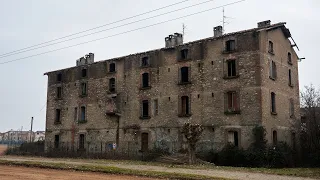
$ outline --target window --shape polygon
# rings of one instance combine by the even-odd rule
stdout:
[[[149,65],[149,58],[147,57],[143,57],[141,60],[141,66],[144,67],[150,66]]]
[[[270,79],[271,79],[275,80],[277,77],[276,63],[273,61],[271,61],[270,64],[269,71],[269,75]]]
[[[187,60],[189,58],[188,55],[188,49],[182,49],[180,52],[180,60]]]
[[[180,83],[188,83],[189,81],[189,67],[184,67],[180,68]]]
[[[295,100],[291,99],[289,101],[289,113],[290,117],[293,117],[294,115],[294,101]]]
[[[81,76],[84,77],[82,78],[87,77],[87,69],[82,69],[81,74]]]
[[[292,81],[291,69],[289,69],[288,74],[288,78],[289,84],[288,82],[289,86],[293,86]]]
[[[158,99],[155,99],[154,102],[154,116],[158,115]]]
[[[234,51],[235,51],[235,40],[229,40],[227,41],[226,42],[226,50],[227,52]]]
[[[80,134],[79,137],[79,149],[85,149],[85,135],[84,134]]]
[[[57,87],[57,97],[58,99],[62,98],[62,87]]]
[[[227,61],[228,73],[228,77],[235,77],[236,75],[236,61],[234,60],[229,60]]]
[[[235,91],[229,91],[231,92],[227,92],[227,112],[235,112],[239,111],[238,95],[239,94]]]
[[[115,63],[110,63],[109,66],[109,72],[115,72],[116,71],[116,67]]]
[[[238,132],[236,131],[229,131],[228,134],[228,143],[237,147],[239,146]]]
[[[85,83],[81,83],[81,94],[82,96],[86,96],[87,94],[87,83],[83,82]]]
[[[275,146],[277,143],[277,131],[274,130],[272,134],[273,136],[272,135],[273,143]]]
[[[109,81],[109,91],[111,92],[115,92],[116,91],[115,86],[115,78],[110,78]]]
[[[142,88],[146,88],[149,87],[149,73],[143,73],[142,76]]]
[[[82,106],[81,109],[81,119],[80,120],[82,121],[86,121],[86,107]]]
[[[62,75],[63,74],[59,73],[57,75],[57,82],[61,82],[62,80]]]
[[[272,40],[271,42],[270,40],[269,43],[268,52],[272,54],[274,53],[273,44]]]
[[[276,96],[274,92],[272,92],[271,95],[271,113],[276,113],[276,100],[275,97],[276,99],[275,95]]]
[[[56,109],[55,114],[55,121],[56,123],[60,123],[61,121],[61,109]]]
[[[288,52],[288,63],[291,64],[292,64],[292,59],[291,54],[292,53]]]
[[[189,97],[187,96],[182,96],[181,99],[181,115],[183,116],[190,115],[189,109],[190,111],[189,102]]]
[[[74,109],[74,120],[75,122],[78,121],[78,108],[76,106]]]
[[[148,118],[149,116],[149,101],[147,100],[143,100],[142,103],[142,118]]]
[[[57,148],[55,149],[59,148],[60,140],[60,136],[59,135],[55,135],[54,142],[54,148]]]

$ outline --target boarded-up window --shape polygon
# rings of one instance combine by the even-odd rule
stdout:
[[[228,143],[230,144],[238,147],[239,145],[238,132],[236,131],[229,131],[228,134]]]
[[[189,97],[187,96],[182,96],[181,99],[181,115],[189,115],[190,113],[189,101]]]
[[[239,100],[238,93],[235,91],[230,91],[226,93],[227,107],[227,111],[232,112],[239,111],[239,103],[238,98]]]

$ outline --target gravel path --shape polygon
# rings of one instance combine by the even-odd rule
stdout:
[[[196,169],[176,168],[148,165],[136,165],[120,163],[112,162],[103,163],[101,162],[90,162],[90,160],[70,160],[64,161],[60,159],[40,158],[21,157],[9,156],[2,156],[0,159],[14,161],[27,161],[48,162],[63,163],[77,165],[83,164],[86,165],[97,165],[110,166],[128,169],[139,170],[158,171],[163,172],[180,173],[193,174],[209,176],[235,179],[246,180],[302,180],[307,179],[311,180],[313,178],[308,178],[288,176],[273,175],[269,174],[257,173],[247,172],[233,171],[214,169]]]

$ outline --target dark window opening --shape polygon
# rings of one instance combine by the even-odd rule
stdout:
[[[273,61],[271,61],[270,66],[270,71],[269,69],[270,73],[269,71],[270,77],[271,79],[275,80],[277,76],[276,63]]]
[[[276,113],[276,101],[275,96],[276,96],[274,92],[272,92],[271,95],[271,111],[272,113]]]
[[[116,67],[115,63],[110,63],[109,66],[109,72],[115,72],[116,71]]]
[[[234,51],[235,49],[235,40],[228,40],[226,43],[226,51]]]
[[[289,68],[288,74],[289,82],[289,86],[292,86],[292,81],[291,70]]]
[[[111,78],[110,80],[109,78],[109,91],[111,92],[115,92],[116,91],[115,86],[115,78]]]
[[[142,76],[142,87],[144,88],[149,87],[149,73],[143,73]]]
[[[62,80],[62,74],[60,73],[58,74],[57,75],[57,82],[61,82]]]
[[[269,53],[273,53],[274,52],[273,47],[273,42],[271,41],[269,41],[269,45],[268,50]]]
[[[236,60],[229,60],[227,61],[228,73],[228,77],[232,77],[236,76]]]
[[[180,60],[184,60],[188,59],[188,49],[184,49],[180,51]]]
[[[87,83],[81,83],[81,95],[83,96],[87,95]]]
[[[149,58],[147,57],[143,57],[141,60],[141,66],[144,67],[149,66]]]
[[[228,92],[227,95],[227,110],[232,112],[237,111],[239,110],[238,101],[238,94],[234,91],[230,92]]]
[[[273,144],[276,145],[277,143],[277,131],[274,130],[273,133]]]
[[[78,119],[78,108],[76,106],[74,109],[74,121],[77,121]]]
[[[86,120],[86,107],[82,106],[81,109],[81,119],[79,120],[84,121]]]
[[[141,133],[141,151],[144,152],[148,151],[148,142],[149,138],[148,137],[148,133]]]
[[[55,123],[56,122],[57,123],[61,122],[61,109],[56,109]]]
[[[57,97],[58,99],[62,98],[62,87],[57,87]]]
[[[185,83],[189,82],[189,68],[187,67],[182,67],[180,70],[181,77],[180,81],[182,82],[180,83]]]
[[[82,69],[81,73],[82,77],[87,77],[87,69]]]
[[[79,149],[85,149],[85,135],[84,134],[80,134],[79,137]]]
[[[149,117],[149,101],[147,100],[143,100],[142,103],[142,117],[147,118],[145,117]]]
[[[238,132],[236,131],[229,131],[228,134],[228,142],[232,145],[236,146],[237,148],[239,145],[239,141]]]
[[[292,53],[288,52],[288,61],[290,65],[292,63],[292,59],[291,54]]]
[[[60,136],[59,135],[55,135],[54,142],[54,148],[57,148],[55,149],[59,148],[60,140]]]
[[[187,96],[182,96],[181,99],[181,115],[187,115],[191,114],[189,112],[189,97]]]

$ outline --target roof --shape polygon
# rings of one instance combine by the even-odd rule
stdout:
[[[268,25],[270,26],[265,26],[261,27],[253,28],[245,30],[228,33],[224,34],[221,36],[215,37],[211,37],[185,43],[184,44],[173,47],[166,47],[143,52],[136,53],[118,57],[105,60],[96,61],[96,62],[90,64],[92,64],[101,63],[107,61],[121,59],[126,58],[132,56],[142,55],[148,53],[150,53],[163,50],[170,49],[178,47],[183,46],[209,41],[220,39],[221,39],[228,36],[232,36],[240,34],[244,34],[249,32],[266,30],[268,31],[273,30],[278,28],[282,28],[281,29],[285,36],[287,38],[291,37],[291,34],[289,30],[285,26],[286,22],[279,22],[279,23]],[[71,69],[77,67],[75,66],[71,67],[58,70],[48,72],[44,73],[44,75],[48,75],[48,73],[51,73],[63,70]]]

